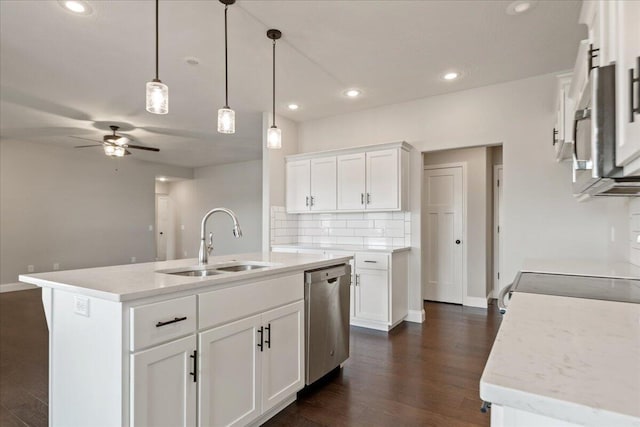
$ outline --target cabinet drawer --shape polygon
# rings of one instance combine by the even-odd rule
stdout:
[[[272,309],[290,303],[304,299],[304,276],[302,272],[293,275],[265,280],[253,283],[234,286],[199,294],[198,298],[199,316],[199,326],[200,330],[230,322]]]
[[[389,256],[388,254],[372,253],[356,253],[356,269],[360,269],[362,268],[366,269],[387,270],[388,268],[388,262]]]
[[[134,351],[196,332],[196,295],[184,297],[130,308],[130,350]]]

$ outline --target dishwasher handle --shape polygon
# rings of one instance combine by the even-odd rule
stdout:
[[[326,281],[330,281],[330,283],[334,283],[338,278],[345,276],[350,276],[351,272],[351,266],[347,264],[342,264],[340,265],[334,266],[327,268],[318,269],[305,272],[305,284],[311,284]]]

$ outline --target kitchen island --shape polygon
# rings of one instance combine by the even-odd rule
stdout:
[[[23,275],[21,281],[42,287],[42,296],[49,332],[49,426],[178,426],[247,425],[260,424],[296,399],[296,394],[304,385],[304,271],[348,263],[351,257],[328,259],[314,255],[274,253],[256,253],[211,258],[204,269],[191,259]]]
[[[491,404],[491,423],[492,427],[511,426],[555,426],[559,427],[580,426],[640,426],[640,304],[627,303],[516,292],[512,297],[492,349],[480,382],[480,397]]]

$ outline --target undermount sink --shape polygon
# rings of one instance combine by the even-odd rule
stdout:
[[[230,264],[222,264],[218,266],[213,265],[198,267],[193,267],[185,269],[180,269],[164,270],[156,271],[159,273],[184,276],[193,277],[206,277],[230,273],[243,272],[260,269],[276,265],[274,264],[248,261],[250,262],[241,262]]]
[[[264,268],[268,266],[265,265],[251,264],[237,264],[239,265],[234,265],[230,266],[217,268],[218,271],[231,272],[237,272],[246,271]]]

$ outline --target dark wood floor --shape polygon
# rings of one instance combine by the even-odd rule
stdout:
[[[351,356],[342,371],[324,381],[320,386],[304,391],[295,402],[267,423],[269,427],[284,426],[489,426],[489,415],[480,413],[481,402],[478,395],[479,380],[500,322],[500,317],[494,304],[487,310],[465,308],[450,304],[425,303],[427,318],[424,324],[403,323],[388,334],[359,328],[351,329]],[[38,289],[0,294],[0,426],[47,426],[47,367],[48,336]]]

